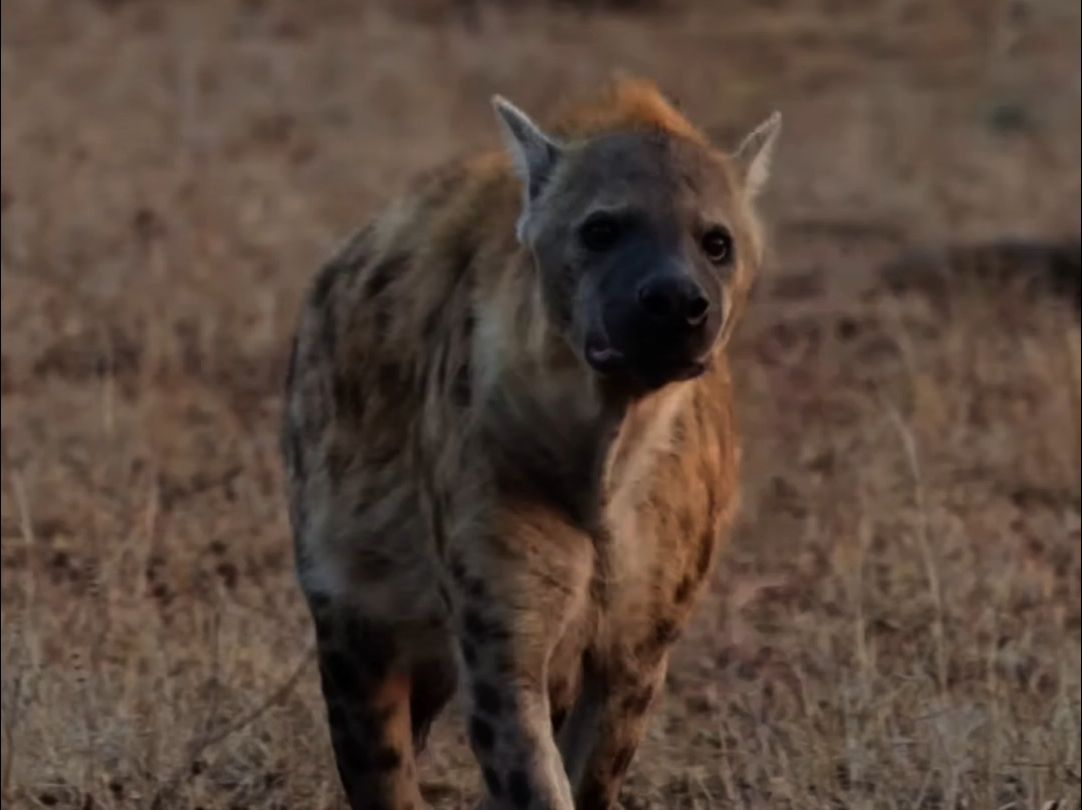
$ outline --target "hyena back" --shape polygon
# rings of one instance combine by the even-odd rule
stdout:
[[[725,347],[763,254],[752,203],[767,174],[779,121],[776,113],[731,154],[718,151],[647,83],[624,81],[568,116],[548,135],[508,102],[494,100],[508,149],[434,172],[357,234],[319,274],[301,315],[288,375],[283,441],[299,577],[313,616],[329,726],[340,778],[353,808],[422,808],[414,760],[431,722],[462,681],[468,700],[469,735],[491,806],[562,809],[610,807],[642,735],[647,712],[663,681],[669,649],[684,625],[735,508],[738,456]]]

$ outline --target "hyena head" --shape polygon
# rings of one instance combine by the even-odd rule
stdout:
[[[524,194],[517,234],[533,255],[547,318],[576,354],[597,373],[643,392],[702,374],[726,338],[762,256],[761,238],[751,203],[765,182],[781,119],[776,113],[749,135],[732,155],[715,149],[650,86],[635,82],[615,108],[616,121],[549,135],[518,109],[498,96],[494,102]]]

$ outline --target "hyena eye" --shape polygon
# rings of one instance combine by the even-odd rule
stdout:
[[[582,243],[589,250],[599,252],[607,250],[613,246],[619,238],[622,230],[620,220],[608,214],[594,214],[581,226],[579,235]]]
[[[701,238],[701,246],[704,253],[711,262],[718,265],[730,264],[732,257],[732,240],[728,231],[720,227],[715,227],[706,231]]]

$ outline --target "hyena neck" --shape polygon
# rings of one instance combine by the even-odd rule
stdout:
[[[656,452],[671,446],[673,427],[698,382],[677,383],[643,397],[633,398],[624,390],[605,383],[581,359],[561,334],[551,327],[533,285],[521,285],[518,300],[501,302],[481,314],[474,348],[482,361],[476,366],[484,370],[476,412],[479,434],[499,486],[515,490],[515,494],[548,501],[565,513],[571,521],[592,532],[600,528],[608,502],[639,478]]]
[[[672,449],[677,439],[678,425],[684,412],[693,401],[699,381],[675,383],[629,403],[625,408],[607,455],[604,470],[603,486],[607,502],[617,501],[636,492],[645,476],[653,467],[651,463],[658,454]]]
[[[473,413],[479,446],[487,459],[497,487],[513,497],[544,501],[565,514],[570,521],[589,530],[595,522],[603,490],[602,483],[605,460],[623,414],[621,405],[610,401],[585,363],[578,357],[566,339],[549,325],[528,257],[507,269],[487,303],[479,307],[473,347],[478,391]]]

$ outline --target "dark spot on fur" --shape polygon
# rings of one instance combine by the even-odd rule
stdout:
[[[514,806],[523,810],[529,807],[532,800],[532,790],[528,776],[523,770],[515,769],[508,774],[507,782],[508,794]]]
[[[470,404],[472,393],[472,377],[470,367],[468,363],[463,363],[457,369],[451,391],[451,398],[454,403],[459,406],[464,407]]]
[[[463,626],[465,633],[477,640],[483,640],[485,636],[486,624],[483,618],[474,609],[467,609],[463,615]]]
[[[319,327],[319,337],[327,354],[333,356],[336,350],[337,334],[337,327],[333,297],[333,291],[344,269],[340,263],[332,262],[324,267],[319,273],[313,286],[310,301],[313,308],[318,312],[320,320]]]
[[[661,619],[656,624],[654,630],[654,641],[659,647],[670,644],[675,641],[678,636],[678,629],[675,623],[669,619]]]
[[[502,785],[500,781],[499,775],[493,768],[486,766],[482,771],[485,783],[489,793],[492,797],[499,798],[502,794]]]
[[[453,261],[452,270],[452,274],[456,284],[466,275],[473,261],[474,255],[474,250],[472,245],[468,240],[464,240],[458,243],[458,249]]]
[[[457,554],[451,554],[449,567],[452,576],[457,582],[462,583],[466,577],[466,570],[462,558]]]
[[[849,341],[856,337],[861,330],[861,325],[855,318],[848,316],[841,316],[836,322],[835,327],[835,331],[838,338],[843,341]]]
[[[326,454],[326,466],[328,475],[331,480],[336,482],[342,479],[346,474],[353,460],[353,455],[348,449],[340,445],[335,444],[330,447]]]
[[[608,810],[611,804],[608,783],[592,777],[579,796],[576,806],[581,810]]]
[[[672,444],[675,448],[679,448],[683,446],[687,436],[687,427],[685,417],[681,414],[673,423],[670,429],[670,436]]]
[[[344,690],[350,688],[350,682],[356,675],[356,666],[352,657],[337,650],[321,651],[320,660],[321,673],[329,680],[333,688]]]
[[[364,666],[364,673],[374,680],[380,680],[385,676],[396,651],[396,644],[391,631],[387,626],[372,623],[351,616],[346,625],[346,639],[358,663]]]
[[[335,261],[345,269],[355,271],[361,269],[368,263],[373,229],[371,225],[367,225],[355,232],[338,255]]]
[[[292,468],[291,472],[297,478],[303,481],[305,476],[304,461],[304,444],[300,426],[293,423],[292,419],[288,419],[283,427],[281,435],[281,449],[286,458],[287,466]],[[294,336],[289,352],[289,363],[286,369],[286,389],[287,397],[292,389],[296,378],[296,353],[298,353],[298,342]]]
[[[317,617],[314,622],[317,641],[322,644],[328,642],[333,635],[334,625],[326,616],[322,617]]]
[[[364,286],[364,295],[366,299],[372,299],[376,297],[387,287],[401,267],[404,262],[404,256],[389,257],[372,268]]]
[[[453,696],[456,688],[457,670],[454,661],[439,657],[414,666],[410,702],[411,729],[415,751],[423,750],[431,724],[440,711]]]
[[[393,646],[380,644],[363,648],[358,651],[359,662],[363,664],[366,672],[372,680],[383,680],[390,666],[393,653]]]
[[[556,703],[565,702],[570,694],[570,683],[566,678],[551,676],[549,677],[548,691],[550,698],[550,702]],[[588,663],[592,657],[588,653],[584,653],[582,657],[584,670],[593,671],[588,669],[592,662]]]
[[[369,581],[381,581],[387,579],[395,569],[397,561],[393,555],[384,550],[375,548],[358,549],[355,571]]]
[[[295,337],[290,344],[290,349],[288,357],[285,379],[285,388],[287,392],[292,389],[296,374],[298,342]]]
[[[335,753],[340,765],[345,765],[350,772],[368,769],[370,764],[369,755],[370,751],[363,738],[345,728],[338,728],[332,738]]]
[[[384,728],[391,722],[395,709],[394,705],[388,705],[377,708],[370,706],[363,707],[358,704],[352,713],[352,720],[355,727],[361,731],[366,740],[374,740],[379,731]]]
[[[385,392],[392,392],[401,389],[405,382],[404,376],[405,372],[403,368],[399,364],[390,362],[379,363],[375,370],[375,373],[377,386]]]
[[[603,569],[602,564],[598,564],[595,568],[594,573],[589,584],[589,592],[590,598],[593,604],[601,608],[607,607],[609,603],[609,590],[606,584],[606,579],[603,573]],[[595,547],[606,547],[605,542],[595,542]]]
[[[376,339],[381,341],[387,338],[390,327],[391,317],[389,307],[382,303],[377,303],[373,310],[373,321]]]
[[[397,750],[389,746],[384,746],[379,748],[374,752],[371,760],[372,768],[381,771],[388,771],[397,768],[401,763],[401,755]]]
[[[348,729],[348,716],[345,710],[339,702],[335,701],[327,701],[327,710],[328,724],[333,735],[340,732],[346,732]]]
[[[498,715],[502,709],[502,701],[499,691],[492,685],[486,682],[478,680],[474,684],[473,689],[474,705],[480,711],[493,716]]]
[[[483,641],[493,639],[501,639],[506,637],[505,632],[494,622],[487,620],[472,608],[467,608],[463,614],[463,628],[465,633],[476,641]]]
[[[371,625],[367,622],[354,616],[349,616],[345,625],[346,639],[347,643],[353,648],[359,648],[364,646],[368,641]]]
[[[635,752],[633,747],[629,745],[621,748],[616,752],[611,764],[611,775],[614,777],[619,777],[625,772],[630,764]]]
[[[322,313],[322,318],[320,332],[320,338],[324,345],[326,354],[330,357],[334,357],[337,349],[337,325],[334,306],[333,302],[328,302]]]
[[[486,593],[486,587],[484,581],[475,577],[474,579],[468,581],[466,585],[467,594],[474,599],[483,599]]]
[[[568,712],[568,707],[564,706],[554,707],[550,715],[551,724],[554,733],[558,733],[562,727],[566,719]]]
[[[678,516],[678,524],[681,534],[685,537],[689,537],[693,534],[694,520],[694,516],[690,509],[686,508],[681,510]]]
[[[447,371],[450,354],[450,345],[445,341],[436,349],[438,356],[436,367],[436,384],[441,391],[446,388],[447,378]]]
[[[514,659],[506,649],[495,649],[489,648],[488,665],[492,674],[503,675],[508,675],[515,671]],[[506,634],[501,631],[500,638],[506,638]]]
[[[446,300],[440,300],[437,305],[428,312],[425,317],[422,326],[422,343],[426,346],[431,347],[436,341],[435,339],[439,331],[445,306],[446,306]]]
[[[621,704],[622,709],[627,713],[633,715],[640,715],[644,713],[649,706],[653,696],[653,686],[647,686],[634,693],[625,697]]]
[[[470,738],[476,748],[483,751],[490,751],[494,745],[495,739],[495,734],[491,725],[479,716],[475,715],[471,718],[470,729]]]
[[[342,271],[342,265],[336,261],[332,261],[323,266],[317,276],[312,289],[310,300],[313,307],[318,310],[322,310],[330,297],[338,278]]]
[[[700,580],[704,578],[709,568],[712,556],[714,543],[714,536],[712,531],[707,531],[701,539],[696,565],[696,570]]]
[[[694,582],[690,576],[684,576],[676,588],[674,595],[674,599],[677,604],[682,604],[690,597]]]
[[[350,368],[336,369],[332,375],[331,386],[331,396],[336,406],[336,411],[340,416],[353,417],[362,412],[363,408],[360,383]]]
[[[679,636],[679,629],[675,622],[668,618],[661,618],[656,621],[650,635],[637,645],[636,652],[645,658],[652,659],[664,653]]]
[[[442,554],[443,550],[446,546],[446,534],[444,522],[444,504],[442,496],[436,494],[431,500],[431,514],[432,534],[435,542],[437,553]]]
[[[306,476],[306,468],[304,454],[304,439],[301,429],[291,421],[284,427],[283,438],[283,447],[289,464],[292,468],[293,475],[299,480],[304,480]]]
[[[715,525],[719,517],[719,511],[718,494],[715,487],[707,487],[707,512],[709,516],[709,521],[711,525]]]
[[[475,647],[467,640],[460,640],[460,646],[463,658],[467,665],[472,666],[476,665],[477,661],[477,656]]]
[[[581,683],[574,683],[565,679],[550,679],[549,687],[550,711],[550,720],[554,731],[559,731],[566,719],[571,707],[576,701]],[[584,655],[583,672],[590,673],[589,665],[585,660],[590,656]],[[591,674],[587,677],[594,678],[595,676]]]

